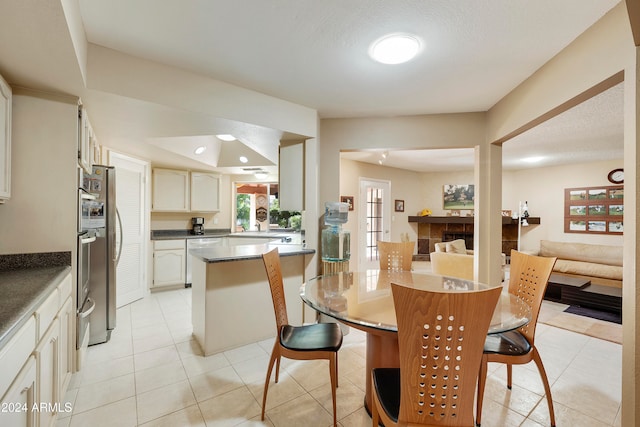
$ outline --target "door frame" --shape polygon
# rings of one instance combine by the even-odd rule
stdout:
[[[388,240],[391,235],[392,214],[391,211],[391,181],[372,178],[359,177],[359,198],[358,221],[358,270],[361,271],[372,268],[378,268],[379,265],[377,256],[373,259],[369,260],[367,248],[368,244],[367,239],[368,232],[367,227],[367,192],[370,187],[382,188],[383,192],[382,201],[382,240]]]

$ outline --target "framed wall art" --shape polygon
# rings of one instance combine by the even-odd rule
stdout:
[[[404,200],[400,200],[396,199],[394,203],[394,208],[395,212],[404,212]]]
[[[473,183],[466,185],[443,185],[443,209],[448,210],[474,210],[474,200],[475,196]]]
[[[354,209],[354,196],[341,196],[340,199],[341,202],[346,203],[349,205],[349,211],[353,211]]]
[[[624,196],[624,186],[602,186],[598,187],[570,188],[565,190],[565,213],[564,217],[565,223],[564,229],[565,233],[608,234],[623,234]]]

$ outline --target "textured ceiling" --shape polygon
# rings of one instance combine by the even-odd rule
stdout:
[[[190,153],[196,140],[209,141],[217,132],[242,134],[244,145],[261,152],[267,166],[276,169],[266,147],[274,151],[284,131],[219,114],[206,114],[180,107],[180,81],[172,88],[176,104],[155,102],[128,94],[126,85],[94,90],[101,77],[94,74],[90,47],[86,70],[82,68],[84,51],[70,39],[70,33],[84,31],[89,43],[191,72],[193,76],[207,77],[317,110],[321,117],[370,117],[486,111],[615,6],[621,0],[322,0],[79,0],[75,2],[56,0],[43,5],[33,1],[2,2],[0,12],[0,72],[12,85],[78,95],[90,104],[92,121],[102,143],[158,163],[187,167],[210,167],[210,163],[198,161]],[[610,106],[599,112],[590,104],[564,124],[551,122],[504,145],[505,167],[530,152],[556,153],[553,161],[579,161],[579,155],[601,160],[605,155],[621,155],[622,131],[619,121],[607,122],[607,112],[621,120],[621,97],[613,93]],[[412,32],[423,40],[421,56],[406,64],[389,66],[376,63],[366,55],[370,42],[389,32]],[[473,157],[465,150],[453,152],[430,152],[427,158],[405,151],[399,167],[423,168],[432,163],[469,164]],[[241,170],[226,157],[226,146],[221,147],[216,162],[225,161],[225,173]],[[78,7],[83,22],[70,22],[65,9]],[[160,141],[185,141],[184,147],[162,148]],[[201,97],[195,102],[209,102],[207,90],[189,96]],[[153,91],[153,76],[149,76],[148,88]]]
[[[136,56],[191,70],[234,84],[317,109],[322,117],[370,116],[486,111],[613,7],[618,0],[415,0],[374,1],[370,0],[244,0],[172,1],[142,0],[79,0],[88,41]],[[376,63],[366,55],[370,43],[389,32],[408,32],[417,35],[424,43],[422,54],[408,64],[389,66]]]
[[[621,83],[612,88],[526,132],[508,141],[503,144],[503,169],[510,170],[575,163],[584,163],[623,158],[623,84]],[[469,170],[474,168],[474,149],[443,149],[441,150],[400,150],[385,152],[380,150],[342,153],[343,158],[387,166],[422,172],[461,170]],[[526,160],[535,157],[540,157],[538,162],[530,163]],[[387,158],[382,157],[383,152]]]

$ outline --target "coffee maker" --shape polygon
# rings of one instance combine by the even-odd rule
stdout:
[[[191,218],[192,226],[191,234],[196,235],[203,235],[205,231],[204,228],[204,218],[202,217],[195,217]]]

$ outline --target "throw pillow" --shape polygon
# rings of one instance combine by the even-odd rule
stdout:
[[[466,248],[465,241],[461,239],[460,239],[449,242],[446,242],[446,252],[456,253],[461,254],[466,254]]]
[[[446,243],[442,242],[443,243],[435,243],[435,252],[446,252]]]

